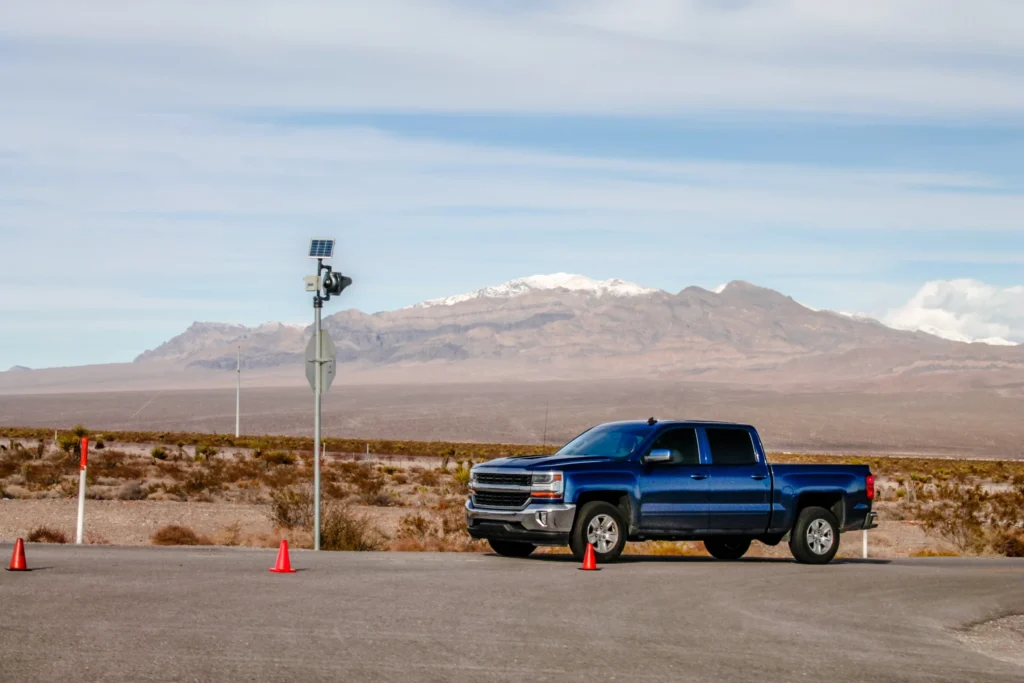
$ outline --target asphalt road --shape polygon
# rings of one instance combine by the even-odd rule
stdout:
[[[874,562],[847,561],[824,567],[800,566],[788,561],[717,562],[700,558],[638,558],[583,573],[570,558],[507,559],[489,555],[393,553],[291,553],[296,575],[269,574],[277,551],[267,550],[31,546],[27,548],[30,573],[0,573],[0,681],[52,681],[606,681],[1024,681],[1024,667],[990,658],[963,646],[955,631],[975,622],[1024,611],[1024,561],[941,559]],[[10,557],[11,544],[0,544],[3,563]]]

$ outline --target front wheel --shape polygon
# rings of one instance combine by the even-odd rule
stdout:
[[[826,564],[833,559],[839,549],[839,530],[837,518],[828,510],[820,507],[809,507],[800,511],[791,534],[789,545],[792,553],[797,562],[809,564]]]
[[[707,551],[714,557],[721,560],[739,560],[749,550],[751,543],[751,539],[747,538],[738,538],[722,537],[705,539],[703,543]]]
[[[503,556],[521,558],[527,557],[534,552],[536,546],[530,543],[509,541],[504,541],[492,539],[488,539],[491,548],[498,554]]]
[[[602,563],[612,562],[622,554],[627,538],[627,530],[620,511],[615,505],[601,501],[592,501],[582,506],[577,515],[570,537],[570,548],[578,561],[583,561],[588,542],[593,545],[597,562]]]

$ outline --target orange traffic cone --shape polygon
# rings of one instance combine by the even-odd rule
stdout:
[[[598,570],[594,548],[592,544],[588,543],[582,565],[581,570],[594,571]]]
[[[18,538],[15,545],[8,571],[28,571],[27,563],[24,548],[24,544],[22,539]]]
[[[293,573],[297,570],[292,569],[290,563],[287,539],[282,539],[279,549],[276,565],[274,568],[269,569],[270,572],[279,573]]]

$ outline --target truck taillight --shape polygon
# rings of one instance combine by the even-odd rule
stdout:
[[[875,483],[874,476],[870,474],[866,476],[866,487],[867,497],[869,501],[873,501],[875,494]]]

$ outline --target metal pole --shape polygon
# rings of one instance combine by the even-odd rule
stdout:
[[[240,435],[240,372],[241,374],[240,365],[240,346],[238,346],[237,353],[237,363],[236,367],[237,371],[236,386],[236,413],[235,436],[237,439]]]
[[[318,291],[314,299],[315,327],[315,379],[314,383],[315,409],[314,462],[314,550],[319,552],[321,536],[320,472],[321,432],[322,366],[321,362],[322,352],[322,344],[321,317],[322,301]]]
[[[88,437],[82,437],[81,442],[80,475],[80,485],[78,505],[77,527],[76,534],[76,544],[83,544],[86,489],[86,475],[87,461],[88,441]]]

